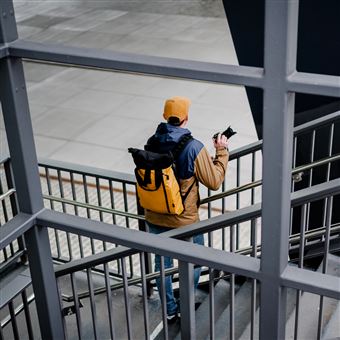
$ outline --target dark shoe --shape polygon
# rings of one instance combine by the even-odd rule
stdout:
[[[172,324],[176,322],[178,318],[178,314],[176,311],[176,313],[172,315],[168,315],[167,318],[167,320],[168,324]]]

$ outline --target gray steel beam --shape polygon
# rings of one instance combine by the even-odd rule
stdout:
[[[287,91],[311,94],[328,96],[335,97],[340,97],[340,77],[336,76],[326,75],[314,74],[299,72],[295,72],[287,77]]]
[[[36,298],[36,303],[39,322],[42,339],[60,340],[65,339],[64,329],[62,319],[59,295],[54,272],[47,228],[35,226],[25,233],[25,239],[27,246],[27,250],[34,293]]]
[[[286,92],[286,77],[295,71],[296,61],[298,10],[298,1],[278,1],[266,0],[265,9],[265,40],[264,67],[265,71],[263,117],[263,173],[262,202],[262,242],[261,269],[262,275],[261,282],[260,339],[285,339],[286,288],[280,286],[280,277],[287,265],[289,237],[290,209],[290,196],[294,116],[294,94]]]
[[[41,226],[49,227],[87,237],[120,245],[142,251],[154,253],[175,258],[190,263],[198,264],[231,272],[248,277],[259,279],[259,261],[260,260],[205,247],[183,241],[170,239],[162,236],[125,228],[76,216],[61,213],[47,210],[37,216],[37,224]]]
[[[7,45],[1,45],[0,43],[0,59],[4,58],[8,56],[9,56],[9,52],[8,47]]]
[[[194,278],[194,268],[193,264],[179,261],[179,278],[180,300],[181,322],[181,339],[188,339],[192,340],[196,339],[195,311],[195,301]]]
[[[335,299],[340,300],[340,278],[335,276],[327,275],[322,273],[309,270],[302,269],[297,267],[288,266],[282,274],[281,279],[281,285],[301,290],[319,295],[323,295]]]
[[[28,230],[35,225],[35,215],[31,215],[23,213],[19,213],[19,214],[15,216],[9,221],[3,225],[0,229],[0,249],[4,248],[12,242],[22,235]]]
[[[15,186],[19,208],[19,212],[30,215],[34,215],[43,209],[43,201],[32,127],[30,116],[22,62],[20,58],[8,57],[0,60],[0,96],[11,159],[11,163],[15,180]],[[34,291],[37,298],[36,303],[42,337],[46,339],[61,339],[65,338],[59,303],[59,297],[53,267],[47,228],[32,227],[25,234]],[[0,1],[0,43],[9,43],[17,39],[17,32],[12,1]]]
[[[0,44],[4,44],[10,42],[15,41],[18,37],[17,29],[15,20],[14,9],[12,1],[1,1],[0,6]]]
[[[171,58],[142,55],[127,53],[122,53],[105,50],[73,47],[69,46],[46,44],[37,43],[28,41],[19,40],[9,45],[10,55],[29,59],[61,63],[66,64],[122,71],[172,77],[221,83],[244,85],[256,87],[261,87],[263,78],[263,69],[252,67],[232,65],[225,65],[221,64]]]

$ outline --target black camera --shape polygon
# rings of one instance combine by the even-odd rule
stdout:
[[[225,131],[221,133],[221,134],[226,136],[227,138],[228,139],[237,133],[236,131],[235,131],[229,126]],[[216,139],[219,133],[219,132],[213,135],[213,139]]]

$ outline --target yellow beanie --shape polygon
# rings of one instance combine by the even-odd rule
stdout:
[[[167,121],[170,117],[175,117],[179,118],[180,122],[188,118],[189,107],[190,107],[191,102],[189,98],[179,96],[175,96],[166,100],[164,107],[164,111],[163,116]]]

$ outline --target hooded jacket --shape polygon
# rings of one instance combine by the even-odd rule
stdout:
[[[183,196],[190,190],[184,202],[184,210],[181,215],[160,214],[149,210],[145,210],[145,216],[147,221],[153,224],[171,228],[175,228],[194,223],[199,221],[198,205],[199,201],[199,183],[201,183],[211,190],[218,190],[224,179],[229,155],[227,150],[224,147],[216,149],[216,154],[213,160],[207,150],[201,142],[195,139],[191,139],[186,145],[175,162],[177,174],[179,181],[181,193]],[[155,152],[164,153],[172,150],[183,136],[192,134],[188,129],[174,126],[167,123],[160,123],[154,135],[150,137],[144,149]]]

